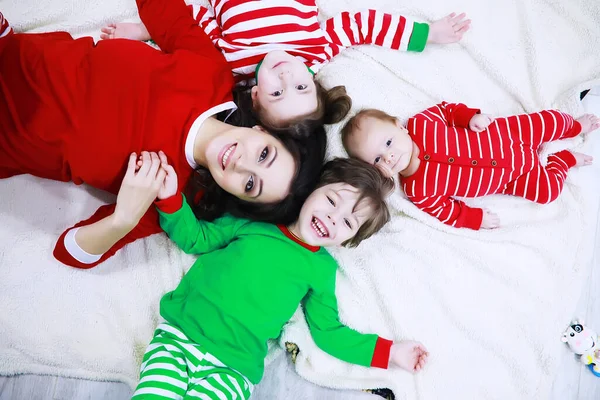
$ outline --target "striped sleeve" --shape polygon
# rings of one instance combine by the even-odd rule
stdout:
[[[480,113],[480,109],[472,109],[461,103],[452,103],[442,102],[423,111],[415,116],[415,118],[423,118],[433,122],[440,122],[451,127],[456,127],[469,128],[469,122],[474,115]]]
[[[468,206],[463,202],[452,197],[448,196],[429,196],[425,197],[413,196],[408,195],[408,197],[418,208],[436,218],[445,224],[458,228],[467,228],[475,230],[480,230],[483,217],[483,210],[480,208],[473,208]]]
[[[222,37],[222,32],[220,27],[218,24],[214,14],[212,10],[208,8],[195,4],[191,4],[187,6],[190,10],[192,16],[198,25],[200,26],[215,45],[217,44],[217,40]]]
[[[425,47],[429,32],[429,25],[425,23],[418,23],[409,18],[395,14],[390,14],[370,9],[354,13],[343,12],[325,21],[324,28],[334,43],[346,47],[365,44],[371,44],[395,50],[412,51],[421,52]]]

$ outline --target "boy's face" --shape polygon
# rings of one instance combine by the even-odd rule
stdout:
[[[364,199],[357,203],[361,194],[359,190],[346,183],[332,183],[316,189],[306,200],[300,212],[297,225],[302,241],[314,246],[332,246],[339,245],[356,235],[357,231],[371,215],[372,211],[368,200]]]
[[[387,177],[394,177],[409,166],[413,149],[413,142],[408,133],[408,130],[401,125],[397,120],[393,123],[389,121],[385,121],[370,117],[365,117],[360,121],[358,129],[351,133],[348,139],[349,152],[361,160],[374,165]]]
[[[252,88],[251,93],[254,104],[258,102],[269,120],[278,125],[285,125],[285,122],[310,114],[316,111],[318,105],[317,96],[317,91],[314,81],[313,76],[302,61],[284,51],[271,51],[266,55],[258,72],[257,79],[257,85]]]

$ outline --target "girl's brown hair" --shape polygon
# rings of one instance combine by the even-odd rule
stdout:
[[[314,80],[317,94],[317,109],[312,113],[298,117],[283,123],[275,121],[268,117],[259,104],[254,104],[251,97],[251,92],[248,86],[239,86],[234,89],[234,100],[239,108],[225,122],[238,126],[251,127],[255,125],[260,125],[272,132],[286,131],[288,134],[291,127],[292,133],[301,134],[305,131],[294,132],[293,127],[297,125],[300,121],[309,121],[313,124],[333,124],[341,121],[348,113],[351,108],[352,104],[351,98],[347,95],[345,86],[336,86],[330,89],[325,89],[319,82]]]
[[[324,165],[322,174],[317,188],[330,184],[337,183],[345,183],[359,190],[360,194],[357,204],[364,200],[368,201],[371,211],[371,215],[358,230],[355,236],[342,243],[343,246],[354,247],[358,246],[361,242],[380,230],[390,219],[390,214],[385,199],[394,187],[393,181],[382,176],[375,167],[367,163],[357,159],[345,158],[335,158]]]

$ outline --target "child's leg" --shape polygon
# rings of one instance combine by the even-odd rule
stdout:
[[[543,110],[541,112],[520,116],[521,124],[527,132],[531,134],[531,143],[534,148],[544,143],[548,142],[577,136],[581,131],[581,125],[575,122],[571,115],[555,110]],[[527,138],[524,138],[525,142],[528,142]]]
[[[140,380],[133,395],[132,399],[164,399],[183,398],[187,390],[189,379],[185,356],[175,340],[170,336],[160,331],[160,326],[155,333],[155,336],[149,345],[143,358],[140,375]]]
[[[140,380],[132,399],[136,400],[149,399],[197,398],[206,399],[234,399],[245,400],[249,398],[254,386],[243,375],[225,365],[209,353],[205,352],[200,346],[192,342],[177,328],[168,324],[162,324],[158,327],[154,338],[148,347],[142,363]]]
[[[518,177],[507,185],[502,193],[523,197],[531,201],[543,204],[549,203],[555,200],[561,192],[567,175],[568,169],[576,165],[576,157],[570,152],[565,150],[549,156],[547,165],[544,168],[538,161],[535,167],[529,172]]]

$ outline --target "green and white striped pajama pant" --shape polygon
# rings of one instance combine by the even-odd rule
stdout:
[[[211,354],[202,350],[201,346],[191,341],[177,328],[167,323],[163,323],[158,326],[153,339],[149,345],[144,356],[138,385],[132,399],[136,400],[149,399],[190,399],[213,400],[244,400],[249,399],[254,385],[242,374],[228,367]]]

